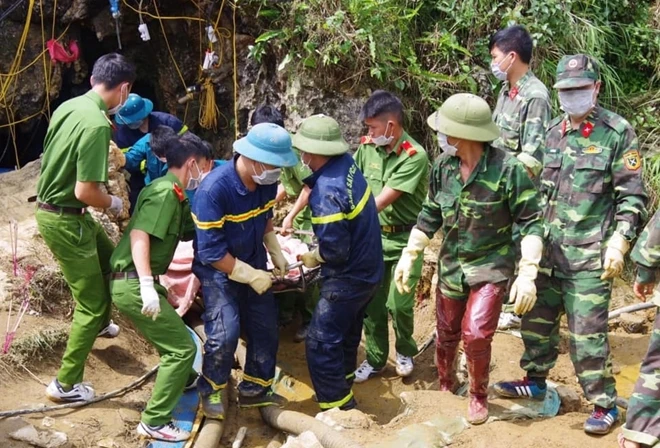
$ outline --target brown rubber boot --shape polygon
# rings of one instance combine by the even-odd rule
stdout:
[[[437,288],[436,295],[436,329],[437,333],[436,344],[436,353],[435,360],[439,379],[440,391],[444,391],[454,393],[458,385],[456,374],[456,364],[458,349],[461,337],[461,324],[465,310],[466,302],[464,301],[450,299],[445,296]]]

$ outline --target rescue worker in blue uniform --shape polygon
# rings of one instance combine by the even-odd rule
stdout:
[[[174,132],[180,135],[185,134],[188,129],[178,118],[168,113],[153,111],[153,101],[133,93],[128,96],[126,101],[121,108],[115,115],[115,127],[112,138],[116,145],[126,153],[135,144],[161,125],[171,128]],[[146,158],[143,158],[144,166],[140,164],[138,169],[127,169],[131,175],[129,196],[131,214],[141,189],[145,186]]]
[[[302,255],[301,259],[306,267],[311,268],[321,265],[321,284],[319,301],[314,311],[306,340],[306,355],[311,378],[320,408],[326,410],[337,407],[343,410],[354,408],[357,404],[351,390],[366,307],[378,289],[384,273],[379,219],[375,200],[363,175],[347,152],[348,145],[343,138],[338,123],[330,117],[318,115],[307,118],[293,138],[294,146],[301,151],[301,162],[312,170],[313,174],[303,180],[311,189],[309,204],[312,214],[311,222],[319,244],[315,249]]]
[[[209,418],[224,419],[222,395],[234,362],[234,355],[241,330],[246,335],[247,353],[243,379],[238,388],[241,407],[251,407],[280,404],[285,400],[272,392],[278,342],[277,304],[271,291],[272,281],[271,273],[266,271],[267,249],[275,267],[273,274],[280,276],[286,273],[287,265],[274,231],[272,220],[280,168],[296,165],[297,159],[291,148],[291,139],[287,131],[277,125],[263,123],[253,127],[245,137],[236,141],[233,146],[235,153],[233,161],[211,171],[197,190],[192,212],[196,230],[193,272],[201,281],[205,309],[204,318],[207,341],[205,345],[202,374],[198,386],[203,412]]]

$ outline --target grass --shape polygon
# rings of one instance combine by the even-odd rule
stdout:
[[[52,358],[52,354],[65,346],[69,335],[68,329],[68,325],[63,325],[55,327],[38,329],[22,337],[15,339],[10,349],[9,353],[2,357],[4,362],[10,366],[15,366],[22,365],[29,366],[41,361]]]

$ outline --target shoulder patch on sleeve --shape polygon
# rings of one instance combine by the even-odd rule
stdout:
[[[368,135],[364,136],[362,136],[360,140],[360,144],[372,144],[372,137]]]
[[[631,150],[623,154],[623,158],[624,164],[627,169],[632,171],[636,171],[640,169],[642,165],[642,159],[640,154],[638,150]]]
[[[175,183],[173,183],[173,190],[180,202],[183,202],[185,198],[185,195],[182,189]]]

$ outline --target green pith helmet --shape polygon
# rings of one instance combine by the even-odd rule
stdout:
[[[349,148],[348,143],[343,138],[340,127],[337,121],[331,117],[320,114],[306,118],[302,123],[296,134],[292,138],[293,144],[296,148],[306,153],[327,156],[335,156],[343,154],[347,152]]]
[[[581,87],[589,85],[599,80],[599,69],[597,61],[590,56],[583,54],[569,55],[562,57],[557,66],[556,81],[553,87],[557,89],[561,89]]]
[[[479,97],[468,93],[460,93],[451,96],[441,105],[440,109],[429,116],[426,123],[435,131],[451,137],[474,141],[485,142],[492,141],[498,138],[500,133],[499,129],[492,119],[492,113],[486,101]]]

